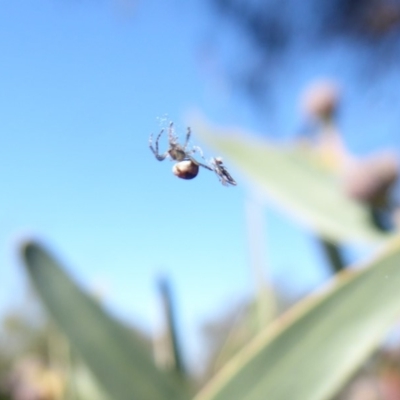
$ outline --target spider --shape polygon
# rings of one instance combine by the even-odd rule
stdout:
[[[213,171],[218,175],[220,181],[224,186],[228,186],[231,185],[236,186],[237,184],[236,182],[229,173],[224,165],[221,157],[215,157],[211,159],[211,163],[213,167]]]
[[[150,134],[149,142],[149,146],[157,160],[162,161],[169,157],[172,160],[177,162],[172,169],[174,174],[180,178],[185,179],[193,179],[198,175],[199,167],[215,172],[219,178],[220,182],[225,186],[231,185],[236,186],[236,182],[228,172],[226,168],[223,164],[222,158],[218,157],[214,157],[208,163],[205,159],[202,151],[200,147],[194,146],[188,151],[188,146],[191,134],[191,130],[188,126],[186,137],[183,145],[178,143],[178,138],[174,133],[173,122],[170,122],[168,130],[168,140],[169,148],[162,154],[159,153],[159,140],[165,129],[161,130],[155,141],[155,145],[153,148],[153,138]],[[205,163],[200,162],[193,157],[194,153],[198,153]]]
[[[171,121],[168,131],[168,140],[169,146],[168,150],[161,154],[159,152],[159,140],[164,131],[162,128],[155,141],[155,145],[153,148],[153,138],[150,134],[149,146],[158,161],[162,161],[169,157],[173,160],[179,162],[173,166],[173,173],[177,176],[183,179],[192,179],[197,176],[200,166],[213,172],[213,168],[196,160],[193,156],[197,151],[201,156],[204,159],[201,149],[195,146],[188,150],[189,139],[191,135],[191,131],[189,127],[187,128],[187,132],[184,144],[182,145],[178,143],[178,138],[174,133],[173,124]]]

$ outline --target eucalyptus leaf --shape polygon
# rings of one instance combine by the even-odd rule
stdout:
[[[400,315],[400,238],[398,237],[387,245],[384,251],[362,268],[355,268],[338,274],[325,289],[299,303],[290,311],[272,324],[257,336],[223,368],[195,398],[195,400],[286,400],[290,399],[303,400],[320,400],[329,399],[339,391],[356,370],[378,345],[387,331]]]
[[[339,177],[330,170],[322,165],[311,152],[301,148],[274,145],[260,138],[235,130],[215,128],[205,122],[200,118],[193,118],[192,125],[196,133],[206,144],[227,156],[226,164],[234,167],[268,199],[273,201],[277,206],[282,207],[297,219],[329,240],[340,243],[347,242],[355,242],[359,243],[378,242],[387,239],[390,235],[377,229],[371,222],[371,217],[366,207],[350,199],[342,190]]]
[[[71,280],[58,263],[42,246],[34,242],[27,242],[22,249],[23,261],[32,281],[45,305],[59,327],[92,371],[97,380],[114,400],[170,400],[189,399],[185,384],[176,376],[171,376],[158,370],[154,364],[146,340],[136,332],[128,328],[106,313],[99,303],[92,297],[87,295]]]

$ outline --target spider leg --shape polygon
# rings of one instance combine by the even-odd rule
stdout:
[[[188,154],[187,157],[188,159],[197,165],[202,167],[211,171],[213,171],[213,169],[209,166],[200,162],[192,157],[192,156]]]
[[[155,142],[155,148],[153,148],[153,137],[154,136],[150,135],[149,142],[149,146],[150,148],[157,160],[162,161],[169,155],[168,151],[163,154],[159,154],[159,145],[158,147],[159,140],[164,130],[162,129],[158,135]]]
[[[174,134],[174,126],[173,122],[170,122],[168,129],[168,133],[169,143],[175,143],[177,138],[176,137]]]
[[[191,134],[191,130],[189,126],[187,129],[187,132],[186,137],[183,147],[185,150],[189,142]]]
[[[206,162],[207,162],[204,156],[202,149],[198,146],[193,146],[191,152],[190,150],[189,154],[199,153],[202,159]]]
[[[203,154],[203,152],[201,148],[197,146],[193,146],[192,150],[189,152],[187,152],[188,157],[194,162],[198,165],[211,171],[213,171],[213,168],[209,166],[206,159],[205,158]],[[196,152],[200,154],[201,157],[205,162],[206,163],[202,163],[194,159],[191,155],[195,153],[197,153]],[[190,129],[189,127],[188,129]]]

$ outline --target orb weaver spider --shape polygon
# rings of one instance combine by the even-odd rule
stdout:
[[[205,159],[202,151],[200,147],[194,145],[190,150],[188,147],[191,134],[191,130],[188,126],[186,137],[183,145],[179,144],[177,135],[174,132],[173,122],[170,122],[168,130],[168,148],[165,152],[160,154],[159,149],[159,142],[160,138],[164,132],[163,128],[156,138],[153,148],[153,136],[150,134],[149,143],[150,149],[158,161],[163,161],[168,157],[172,160],[178,162],[173,166],[172,170],[175,175],[182,179],[194,179],[198,174],[200,166],[216,173],[221,183],[226,186],[231,185],[236,185],[236,182],[228,172],[220,157],[211,158],[211,164],[209,165]],[[198,153],[205,163],[199,161],[192,156],[197,153]]]
[[[174,133],[173,122],[169,123],[168,136],[168,142],[169,148],[164,153],[160,154],[159,149],[159,140],[165,129],[161,130],[155,141],[155,147],[153,147],[153,138],[150,134],[149,146],[158,161],[163,161],[168,157],[175,161],[179,162],[173,166],[173,170],[174,174],[183,179],[192,179],[197,176],[200,166],[211,171],[214,170],[209,166],[197,160],[192,156],[197,152],[200,153],[201,157],[204,159],[201,149],[195,146],[188,150],[188,146],[191,134],[191,130],[188,126],[186,137],[183,145],[178,143],[178,138]]]

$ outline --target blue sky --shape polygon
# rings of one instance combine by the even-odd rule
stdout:
[[[160,119],[175,121],[178,132],[185,133],[188,113],[198,108],[211,119],[223,123],[227,122],[262,131],[266,124],[265,119],[257,119],[251,111],[251,106],[231,89],[221,73],[222,67],[204,51],[204,43],[215,35],[222,44],[221,55],[228,60],[235,43],[226,33],[218,37],[218,25],[199,2],[170,1],[121,2],[77,2],[38,0],[34,2],[0,2],[0,135],[1,139],[0,180],[2,190],[0,213],[0,282],[0,311],[4,312],[20,302],[24,292],[25,280],[16,256],[16,243],[20,237],[29,234],[39,238],[59,256],[72,274],[87,288],[104,287],[106,305],[115,313],[148,330],[159,324],[158,301],[154,281],[158,274],[167,274],[173,286],[182,336],[190,356],[199,351],[199,337],[195,335],[202,322],[228,309],[236,301],[252,292],[254,287],[249,264],[245,212],[248,187],[237,174],[238,187],[224,188],[214,175],[204,170],[192,181],[179,180],[171,174],[172,162],[157,162],[147,147],[149,134],[160,132]],[[328,274],[321,255],[310,234],[290,221],[290,217],[269,210],[266,214],[266,262],[270,276],[293,295],[303,293],[324,280]],[[333,63],[315,70],[307,69],[295,79],[290,78],[296,94],[284,91],[278,100],[285,118],[281,127],[283,135],[299,125],[299,116],[296,109],[297,94],[308,80],[315,75],[341,71],[344,79],[347,72]],[[363,151],[375,146],[376,142],[367,140],[359,149]],[[390,133],[381,137],[380,142],[390,143],[396,135]],[[354,145],[360,142],[356,134],[348,139]],[[128,13],[123,4],[133,6]],[[211,150],[204,148],[206,155],[211,155]]]

